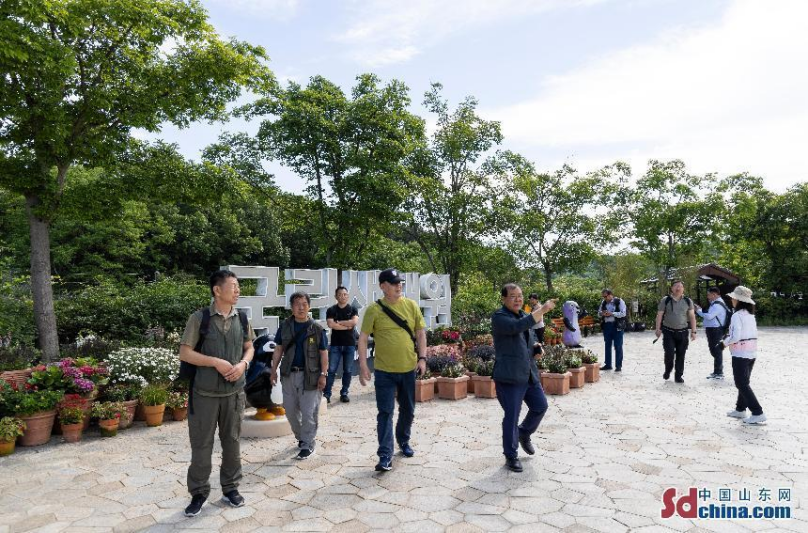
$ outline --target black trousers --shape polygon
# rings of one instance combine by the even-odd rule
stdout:
[[[738,391],[738,396],[736,406],[736,411],[745,411],[748,407],[751,411],[752,415],[759,415],[764,412],[750,386],[750,381],[751,373],[755,363],[755,359],[750,359],[738,357],[732,357],[732,367],[735,384]]]
[[[689,345],[689,333],[688,329],[678,330],[663,329],[663,345],[664,353],[665,373],[669,373],[675,369],[675,377],[682,377],[684,369],[685,357],[686,352]]]
[[[723,340],[724,329],[720,327],[710,327],[705,328],[707,340],[710,352],[714,360],[714,374],[723,375],[723,356],[724,346],[721,341]]]

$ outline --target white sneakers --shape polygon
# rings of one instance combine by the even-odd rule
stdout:
[[[759,415],[753,415],[743,420],[743,423],[753,425],[760,424],[764,423],[767,419],[766,415],[762,413]]]
[[[734,418],[743,419],[743,423],[752,425],[761,424],[766,422],[767,418],[765,414],[746,416],[746,411],[741,411],[734,410],[727,412],[727,416]]]

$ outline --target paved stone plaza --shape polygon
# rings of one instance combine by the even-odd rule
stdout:
[[[705,379],[712,367],[703,332],[689,350],[684,385],[662,381],[662,349],[649,332],[626,335],[624,373],[603,373],[601,381],[561,397],[550,397],[550,408],[535,439],[537,455],[522,458],[526,470],[520,475],[504,470],[500,444],[501,409],[496,401],[471,398],[455,402],[440,400],[418,405],[413,442],[417,455],[412,459],[394,458],[394,471],[380,475],[372,470],[376,461],[375,406],[372,386],[363,390],[355,379],[350,404],[333,404],[321,421],[317,454],[303,463],[293,459],[297,447],[291,436],[270,440],[243,440],[244,478],[241,488],[248,505],[235,510],[220,504],[216,456],[211,501],[197,518],[187,519],[181,513],[188,500],[184,479],[190,455],[186,423],[169,422],[157,429],[140,424],[112,439],[102,439],[93,432],[78,444],[58,444],[55,436],[48,446],[19,450],[15,455],[0,460],[0,533],[28,531],[164,531],[189,528],[214,531],[456,531],[713,531],[808,530],[808,405],[804,380],[808,370],[804,349],[808,340],[807,328],[764,328],[760,335],[761,353],[751,381],[770,421],[765,426],[747,427],[724,414],[734,407],[735,391],[731,377],[721,383]],[[718,488],[738,490],[748,488],[754,505],[760,489],[771,489],[776,503],[779,488],[791,488],[792,519],[739,521],[660,519],[661,495],[665,487],[706,488],[713,492],[710,503],[718,504]],[[584,343],[602,357],[602,336],[586,338]]]

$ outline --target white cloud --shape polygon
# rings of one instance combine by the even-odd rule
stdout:
[[[694,172],[716,171],[725,174],[747,170],[765,178],[769,186],[779,189],[808,177],[802,153],[808,143],[808,71],[805,67],[808,36],[803,23],[808,17],[808,2],[797,0],[770,2],[740,0],[730,6],[717,27],[675,30],[663,35],[653,44],[631,48],[598,59],[577,70],[547,78],[541,93],[531,100],[503,108],[486,110],[486,115],[502,121],[506,141],[533,150],[573,155],[581,170],[583,162],[599,165],[619,159],[632,161],[635,174],[643,172],[648,159],[682,158]]]
[[[352,58],[361,64],[372,67],[406,62],[425,50],[434,46],[455,34],[498,21],[518,18],[522,16],[550,10],[598,3],[605,0],[473,0],[410,0],[406,2],[397,2],[389,0],[355,0],[351,6],[353,22],[348,29],[335,36],[335,40],[350,45]]]
[[[273,19],[285,21],[294,17],[297,13],[300,4],[300,0],[206,0],[207,3],[214,4],[219,4],[233,11],[243,11],[249,13],[250,15],[265,19]]]

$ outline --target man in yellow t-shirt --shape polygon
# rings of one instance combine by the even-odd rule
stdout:
[[[379,284],[385,298],[368,306],[363,318],[358,345],[360,383],[365,387],[370,380],[370,371],[367,364],[367,347],[369,335],[373,334],[375,345],[374,368],[377,410],[377,430],[379,445],[377,453],[380,459],[374,470],[382,472],[392,470],[393,440],[393,414],[396,397],[399,405],[399,414],[395,430],[395,438],[404,457],[412,457],[415,453],[409,443],[414,416],[415,376],[426,371],[426,344],[425,323],[418,303],[402,295],[402,278],[396,269],[386,269],[379,274]],[[392,313],[397,319],[392,318],[388,313]]]

